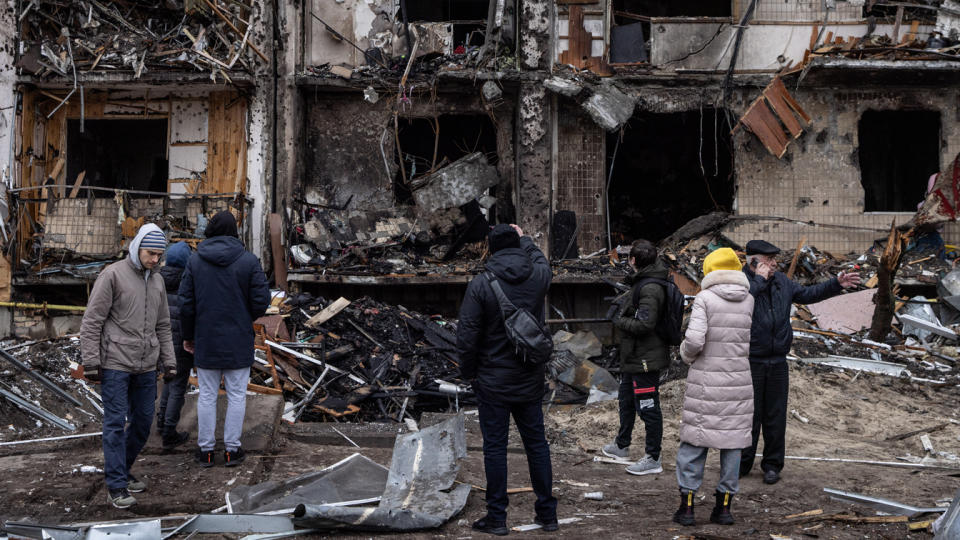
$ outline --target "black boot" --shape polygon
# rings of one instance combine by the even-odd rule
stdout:
[[[694,502],[695,492],[690,491],[685,493],[681,491],[681,500],[679,509],[675,513],[673,517],[673,521],[685,526],[690,526],[695,524],[694,509]]]
[[[710,517],[710,522],[725,525],[733,525],[735,521],[731,513],[731,505],[734,494],[719,491],[715,491],[715,495],[716,501]]]

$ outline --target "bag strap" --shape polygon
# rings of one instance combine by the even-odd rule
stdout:
[[[513,314],[517,309],[515,305],[507,298],[500,285],[491,272],[487,271],[484,275],[491,287],[497,299],[503,319],[506,323],[508,317],[507,313]]]

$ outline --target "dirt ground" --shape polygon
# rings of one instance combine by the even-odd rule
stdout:
[[[886,467],[832,462],[788,461],[779,485],[766,486],[756,472],[743,479],[732,509],[738,523],[728,527],[710,524],[707,519],[718,474],[718,455],[711,452],[697,511],[698,525],[680,528],[669,519],[678,502],[673,464],[684,382],[678,380],[665,385],[662,398],[665,418],[663,474],[647,477],[628,476],[621,465],[592,462],[600,446],[612,438],[618,425],[615,401],[585,406],[553,406],[548,413],[548,434],[552,444],[555,485],[561,518],[581,518],[578,522],[561,527],[560,537],[672,538],[676,537],[769,538],[771,534],[802,538],[929,538],[928,532],[908,532],[905,524],[852,524],[829,521],[796,525],[785,522],[786,515],[822,508],[825,513],[851,512],[868,516],[876,514],[871,509],[830,500],[821,489],[831,487],[928,507],[952,496],[960,486],[960,463],[954,461],[957,470]],[[381,444],[357,449],[346,445],[317,445],[290,435],[293,429],[282,425],[273,451],[266,455],[252,455],[241,467],[201,469],[192,463],[189,446],[176,454],[143,454],[134,470],[150,485],[130,512],[108,505],[101,472],[83,472],[82,466],[103,467],[99,438],[0,448],[0,520],[30,519],[45,523],[81,522],[204,512],[224,505],[224,494],[233,486],[286,478],[328,466],[357,451],[389,466],[391,449]],[[917,436],[886,443],[888,437],[955,420],[960,394],[956,386],[936,388],[881,376],[824,371],[794,366],[791,371],[790,407],[809,420],[806,424],[791,416],[788,422],[787,455],[891,461],[924,454]],[[365,535],[361,537],[398,536],[410,538],[480,538],[468,525],[484,513],[483,492],[474,489],[463,512],[437,531],[398,535]],[[462,467],[459,480],[483,486],[482,452],[468,435],[469,454]],[[533,493],[511,495],[510,526],[533,522]],[[930,434],[936,451],[957,452],[960,424],[952,423]],[[509,453],[511,487],[530,485],[522,452]],[[638,423],[633,452],[642,451],[642,423]],[[584,492],[603,491],[602,501],[585,500]],[[547,535],[515,532],[510,534],[533,538]]]

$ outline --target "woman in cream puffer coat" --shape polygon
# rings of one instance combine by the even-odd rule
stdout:
[[[753,409],[753,389],[748,355],[754,300],[749,293],[749,284],[736,253],[731,248],[719,248],[706,257],[703,266],[704,277],[701,283],[701,291],[695,298],[686,334],[680,349],[681,358],[690,365],[685,395],[676,470],[681,494],[681,505],[673,520],[688,526],[694,524],[693,495],[700,487],[708,448],[721,450],[721,477],[716,493],[716,504],[709,520],[716,523],[730,524],[734,522],[730,509],[731,498],[738,490],[739,461],[741,449],[750,446]]]

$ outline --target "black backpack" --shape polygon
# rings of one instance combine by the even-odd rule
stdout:
[[[553,348],[552,337],[534,316],[527,310],[514,305],[507,297],[491,272],[485,272],[484,276],[488,281],[498,301],[503,319],[508,340],[515,346],[517,355],[526,363],[537,364],[545,364],[550,360]]]
[[[659,337],[665,341],[668,345],[677,346],[681,344],[683,337],[681,330],[685,305],[685,297],[673,281],[656,278],[643,278],[636,283],[637,291],[648,283],[657,283],[663,286],[665,291],[664,307],[655,327],[655,331]]]

